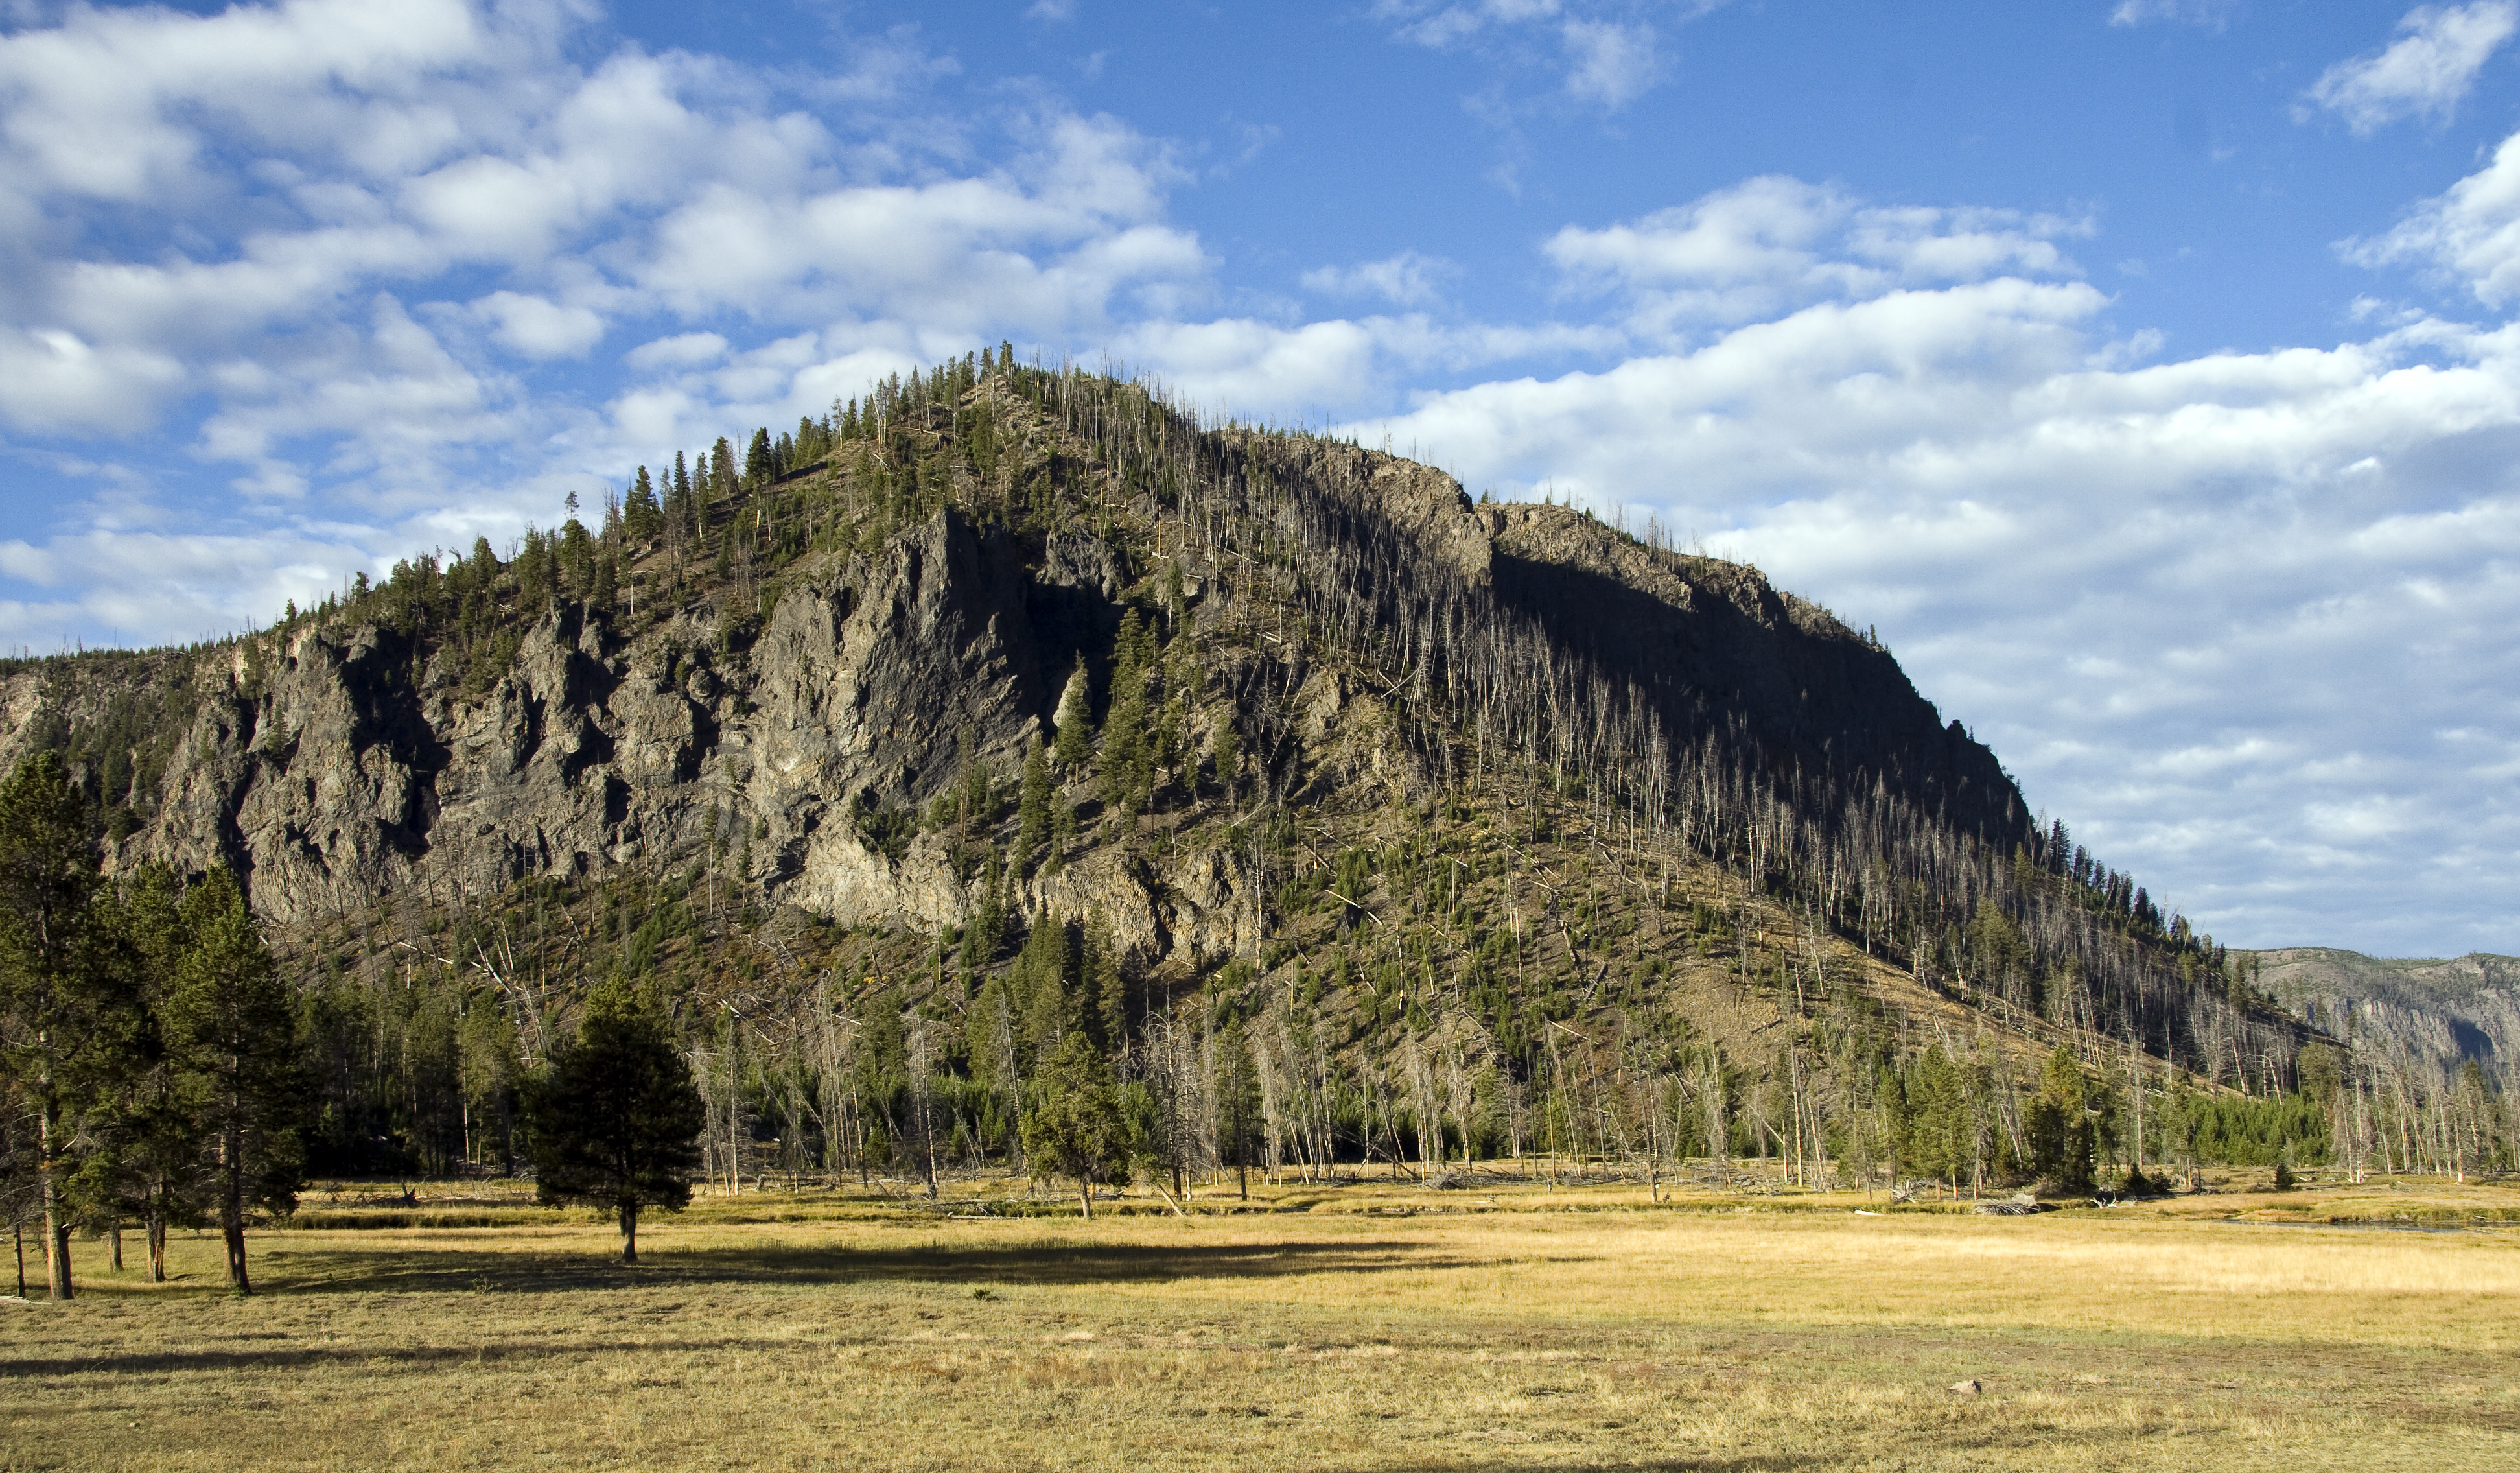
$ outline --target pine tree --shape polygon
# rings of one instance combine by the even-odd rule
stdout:
[[[1106,1061],[1084,1031],[1072,1031],[1045,1063],[1038,1077],[1039,1096],[1035,1108],[1023,1119],[1021,1131],[1024,1149],[1034,1167],[1077,1181],[1083,1217],[1091,1220],[1094,1184],[1126,1180],[1136,1142],[1135,1128]]]
[[[624,530],[632,540],[643,543],[656,535],[662,522],[662,512],[647,466],[641,465],[637,470],[633,484],[624,501],[622,514]]]
[[[525,1090],[531,1157],[537,1170],[537,1197],[547,1205],[593,1204],[614,1211],[621,1231],[624,1264],[637,1264],[636,1234],[640,1213],[650,1207],[679,1212],[691,1198],[689,1177],[701,1164],[698,1138],[707,1123],[705,1105],[658,1012],[616,983],[592,994],[576,1039],[556,1051],[543,1074]]]
[[[1054,793],[1048,756],[1040,736],[1036,732],[1027,748],[1021,778],[1018,810],[1017,866],[1028,864],[1050,838],[1051,808]]]
[[[1090,685],[1081,655],[1062,695],[1056,721],[1055,753],[1061,770],[1071,774],[1080,771],[1092,749],[1093,733]]]
[[[1230,709],[1217,722],[1211,739],[1217,779],[1225,786],[1230,802],[1234,798],[1240,768],[1241,743],[1238,726]]]
[[[2043,1064],[2040,1091],[2029,1110],[2027,1123],[2034,1169],[2042,1178],[2069,1191],[2087,1191],[2092,1183],[2095,1164],[2093,1130],[2086,1110],[2087,1090],[2080,1067],[2069,1048],[2060,1042]]]
[[[206,1168],[200,1122],[185,1096],[165,1028],[185,934],[174,880],[162,864],[148,864],[108,898],[101,924],[115,933],[114,960],[138,984],[138,1026],[130,1036],[99,1129],[106,1143],[80,1195],[117,1221],[135,1216],[144,1223],[150,1282],[165,1282],[165,1245],[168,1225],[192,1218],[207,1197],[213,1174]]]
[[[1118,1054],[1126,1045],[1128,1019],[1125,978],[1117,944],[1107,922],[1099,911],[1089,914],[1084,927],[1081,964],[1084,1022],[1099,1047],[1110,1054]]]
[[[112,968],[102,967],[92,909],[99,884],[98,861],[89,838],[86,806],[57,752],[43,752],[22,760],[0,789],[0,1069],[34,1131],[35,1189],[44,1222],[51,1296],[66,1301],[74,1295],[68,1251],[73,1216],[70,1183],[88,1151],[86,1123],[128,1036],[131,997]]]
[[[178,909],[185,942],[166,1007],[166,1034],[179,1092],[191,1107],[205,1152],[226,1257],[228,1285],[242,1293],[251,1292],[245,1252],[248,1209],[293,1210],[304,1164],[300,1126],[304,1080],[290,994],[234,875],[221,866],[192,888]]]
[[[1102,733],[1098,760],[1102,793],[1107,806],[1121,815],[1124,823],[1136,819],[1145,786],[1146,750],[1144,698],[1133,682],[1115,695]]]
[[[1258,1153],[1264,1107],[1254,1059],[1244,1030],[1238,1024],[1226,1029],[1216,1042],[1222,1056],[1218,1073],[1217,1128],[1219,1164],[1236,1167],[1240,1197],[1248,1200],[1248,1171]]]

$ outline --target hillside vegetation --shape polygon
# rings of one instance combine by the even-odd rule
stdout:
[[[2250,984],[2223,948],[2031,812],[1993,756],[1920,698],[1881,645],[1759,575],[1561,506],[1475,503],[1438,471],[1320,436],[1203,421],[1142,385],[1017,364],[999,351],[886,383],[823,419],[643,471],[616,502],[510,548],[419,556],[252,635],[189,649],[63,657],[0,667],[1,760],[60,751],[88,801],[108,874],[234,868],[294,982],[318,1091],[308,1164],[323,1174],[505,1169],[518,1082],[568,1035],[588,987],[617,977],[669,1008],[709,1099],[708,1173],[732,1182],[773,1172],[934,1174],[963,1164],[1014,1163],[1040,1062],[1080,1032],[1115,1066],[1154,1177],[1248,1165],[1302,1175],[1364,1160],[1419,1173],[1497,1154],[1647,1164],[1753,1159],[1795,1180],[2086,1181],[2115,1164],[2310,1160],[2328,1151],[2349,1071],[2328,1048],[2302,1096],[2305,1026]]]

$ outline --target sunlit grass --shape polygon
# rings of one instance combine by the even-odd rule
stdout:
[[[2433,1234],[2258,1224],[2228,1218],[2386,1216],[2355,1203],[2490,1216],[2520,1193],[2435,1185],[2184,1199],[2153,1206],[2000,1220],[1927,1211],[1861,1218],[1862,1198],[1686,1194],[1657,1208],[1640,1185],[1558,1190],[1508,1181],[1443,1194],[1382,1184],[1261,1188],[1261,1212],[1170,1214],[1151,1196],[1100,1219],[980,1217],[972,1203],[1009,1196],[1004,1182],[963,1186],[936,1212],[845,1192],[718,1198],[643,1226],[641,1266],[618,1266],[610,1227],[582,1214],[533,1214],[528,1226],[290,1230],[256,1237],[254,1299],[219,1293],[215,1242],[178,1235],[170,1286],[104,1272],[101,1244],[79,1247],[90,1293],[75,1304],[5,1306],[8,1467],[2503,1467],[2520,1465],[2520,1403],[2509,1328],[2520,1306],[2520,1234],[2505,1228]]]

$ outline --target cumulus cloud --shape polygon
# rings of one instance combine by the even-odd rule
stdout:
[[[680,367],[713,362],[727,354],[729,344],[725,338],[713,332],[692,332],[661,338],[640,345],[625,355],[625,362],[634,369],[646,370],[663,367]]]
[[[293,0],[199,17],[157,9],[71,12],[0,39],[0,422],[40,437],[145,429],[171,404],[202,405],[191,447],[257,502],[318,493],[400,506],[420,487],[472,481],[489,502],[544,495],[558,455],[568,476],[614,475],[637,425],[732,418],[775,399],[794,415],[799,384],[831,385],[807,364],[770,394],[757,356],[673,388],[687,402],[667,419],[610,420],[535,387],[545,365],[585,358],[618,326],[648,344],[619,360],[631,373],[679,374],[729,352],[722,327],[806,335],[824,362],[898,368],[984,334],[1061,344],[1197,300],[1214,265],[1193,235],[1165,221],[1166,195],[1189,177],[1166,149],[1113,120],[1011,103],[996,162],[975,158],[971,119],[920,102],[916,89],[954,69],[903,30],[854,44],[829,76],[749,73],[716,58],[621,47],[581,64],[570,49],[582,9],[565,3],[420,0],[387,16],[345,0]]]
[[[1776,314],[1818,300],[1874,296],[1894,288],[1980,280],[1998,275],[2055,276],[2075,273],[2055,239],[2089,231],[2085,222],[2000,210],[1875,207],[1861,203],[1837,188],[1769,175],[1630,222],[1596,228],[1564,226],[1543,248],[1571,295],[1611,293],[1623,299],[1631,329],[1645,337],[1661,337]]]
[[[528,358],[575,357],[583,354],[603,339],[607,324],[601,314],[581,305],[557,303],[538,296],[500,290],[472,303],[474,310],[493,324],[491,333],[498,341]]]
[[[171,355],[143,346],[98,346],[60,327],[0,326],[0,416],[24,429],[111,432],[130,429],[182,376],[182,367]]]
[[[1385,397],[1394,382],[1428,369],[1460,374],[1504,362],[1614,352],[1624,340],[1615,329],[1591,324],[1517,326],[1443,323],[1422,312],[1284,324],[1251,318],[1147,322],[1126,330],[1114,342],[1128,363],[1144,367],[1173,389],[1213,411],[1268,416],[1337,414],[1364,400]]]
[[[2416,8],[2399,23],[2400,38],[2377,55],[2332,65],[2308,91],[2312,102],[2343,117],[2356,134],[2368,134],[2382,125],[2412,115],[2447,120],[2473,86],[2484,66],[2520,25],[2520,7],[2508,0],[2480,0],[2464,6]]]
[[[2457,181],[2449,192],[2416,207],[2396,228],[2377,238],[2345,241],[2340,248],[2349,260],[2371,266],[2408,262],[2426,271],[2433,279],[2496,307],[2520,300],[2520,134],[2501,142],[2486,167]]]

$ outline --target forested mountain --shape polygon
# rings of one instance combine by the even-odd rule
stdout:
[[[516,1082],[566,1035],[589,987],[617,977],[669,1006],[709,1096],[711,1172],[916,1169],[1017,1155],[1026,1089],[1062,1038],[1087,1036],[1133,1092],[1156,1162],[1191,1171],[1255,1153],[1287,1170],[1534,1151],[1642,1159],[1765,1156],[1806,1181],[1849,1171],[1945,1177],[2089,1169],[2057,1154],[2264,1161],[2325,1149],[2326,1115],[2291,1096],[2309,1029],[2245,981],[2222,948],[2032,813],[1995,757],[1917,695],[1885,648],[1759,575],[1562,506],[1473,502],[1442,473],[1329,437],[1201,420],[1144,385],[1016,364],[1001,350],[888,383],[818,419],[647,469],[598,517],[498,548],[421,556],[247,637],[188,649],[54,658],[0,667],[0,763],[58,750],[89,801],[108,875],[233,868],[294,979],[320,1083],[312,1160],[320,1172],[500,1167]]]

